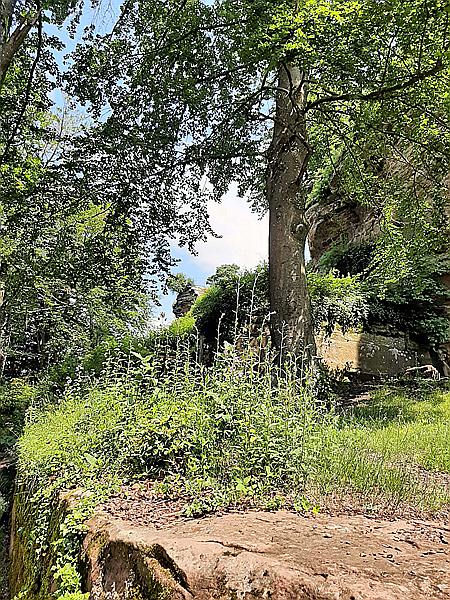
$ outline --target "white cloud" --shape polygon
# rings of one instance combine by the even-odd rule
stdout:
[[[201,242],[196,245],[197,255],[193,260],[203,269],[213,272],[218,265],[235,263],[240,266],[252,268],[262,261],[267,260],[268,254],[268,215],[261,219],[251,211],[250,206],[244,199],[238,197],[236,186],[232,187],[220,204],[211,202],[208,206],[212,228],[221,238],[210,237],[207,242]]]

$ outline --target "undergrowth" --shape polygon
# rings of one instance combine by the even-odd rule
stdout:
[[[0,385],[0,456],[4,456],[11,453],[22,431],[26,411],[31,402],[35,399],[37,394],[40,390],[35,386],[31,385],[24,379],[16,378]]]
[[[7,548],[6,533],[5,529],[0,522],[0,600],[7,600],[8,596],[8,567]]]
[[[59,598],[79,598],[81,582],[76,563],[85,520],[96,505],[123,484],[150,478],[158,482],[162,494],[187,497],[186,513],[192,515],[241,503],[272,509],[283,506],[302,511],[316,511],[326,496],[353,493],[366,498],[368,504],[395,506],[407,503],[420,509],[437,510],[450,502],[448,484],[438,474],[450,472],[450,392],[428,392],[418,401],[402,393],[379,392],[372,405],[341,413],[311,393],[317,384],[309,376],[299,377],[295,364],[274,370],[271,355],[258,350],[237,351],[234,347],[217,356],[211,368],[201,367],[192,360],[192,349],[181,344],[170,364],[163,364],[159,355],[136,356],[122,375],[112,364],[101,380],[70,384],[58,406],[29,410],[30,417],[19,443],[18,487],[30,511],[27,517],[32,531],[29,541],[35,575],[42,567],[40,560],[51,545],[55,553],[52,575],[59,587]],[[63,521],[55,540],[49,540],[50,520],[55,502],[62,490],[84,488],[84,497]]]

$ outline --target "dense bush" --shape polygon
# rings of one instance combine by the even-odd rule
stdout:
[[[226,265],[219,268],[209,281],[213,284],[196,302],[192,310],[198,330],[205,338],[210,345],[215,345],[218,337],[223,341],[233,342],[243,330],[256,337],[269,322],[268,279],[267,265],[261,265],[254,271],[241,271],[234,265]],[[327,273],[308,272],[308,285],[312,303],[314,320],[317,329],[324,327],[329,335],[337,324],[344,330],[360,326],[367,317],[369,311],[368,302],[368,294],[358,277],[342,277],[336,271]]]
[[[5,462],[10,466],[0,469],[0,544],[5,533],[3,529],[4,516],[8,514],[11,504],[14,485],[14,469],[13,465],[15,448],[18,440],[22,433],[25,422],[27,410],[35,401],[38,394],[44,394],[45,390],[32,385],[24,379],[15,379],[0,385],[0,463]],[[3,568],[1,560],[5,560],[4,553],[0,548],[0,589],[2,585]]]
[[[336,325],[340,326],[344,332],[350,329],[360,327],[369,314],[369,297],[367,291],[358,278],[349,276],[341,278],[332,272],[323,274],[313,272],[308,274],[308,284],[313,310],[314,322],[317,330],[324,328],[327,335],[331,334]]]
[[[446,313],[445,304],[450,296],[441,279],[442,275],[449,271],[449,266],[445,257],[435,256],[423,256],[417,269],[421,270],[420,276],[416,271],[411,277],[404,276],[392,281],[379,279],[376,268],[366,280],[366,286],[371,293],[370,310],[365,327],[369,330],[378,328],[406,332],[414,339],[434,350],[450,340],[450,322]]]
[[[218,339],[223,342],[235,343],[236,337],[244,331],[255,334],[259,332],[269,318],[268,285],[268,274],[267,265],[263,264],[252,271],[248,270],[240,270],[234,265],[225,265],[217,269],[216,274],[207,281],[213,285],[196,302],[192,309],[192,314],[196,321],[196,326],[199,332],[211,347],[215,347]]]
[[[406,332],[413,338],[433,350],[450,339],[450,323],[446,313],[444,303],[449,297],[449,293],[442,283],[440,278],[449,271],[448,260],[443,256],[424,256],[418,259],[414,272],[409,275],[389,278],[377,262],[376,243],[338,244],[326,252],[319,261],[317,268],[322,277],[314,273],[309,273],[310,285],[317,278],[325,283],[330,276],[330,269],[334,270],[342,277],[340,285],[345,285],[346,275],[357,276],[358,293],[362,294],[365,311],[351,294],[340,303],[339,310],[344,321],[347,311],[349,320],[358,321],[358,314],[361,318],[360,322],[366,331],[382,331],[391,333]],[[326,293],[321,294],[321,300],[326,306],[334,300]],[[321,319],[325,322],[332,324],[332,309],[330,316]],[[313,300],[313,306],[321,307]]]
[[[166,284],[168,289],[175,293],[180,293],[194,285],[193,279],[188,277],[182,273],[175,273],[177,274],[172,274],[168,276]]]
[[[354,276],[364,274],[368,269],[374,256],[375,248],[375,243],[348,244],[341,243],[333,246],[322,255],[319,260],[317,266],[317,270],[321,273],[327,274],[332,271],[336,271],[342,276]]]
[[[214,369],[199,370],[188,365],[180,352],[171,372],[158,377],[160,369],[159,359],[142,360],[141,366],[127,377],[114,381],[110,379],[80,394],[80,388],[70,388],[59,407],[40,413],[28,426],[20,444],[21,460],[39,472],[62,477],[67,481],[80,483],[87,477],[101,478],[127,472],[129,478],[177,476],[206,480],[212,478],[227,484],[247,476],[264,478],[271,468],[270,483],[283,486],[287,468],[300,483],[305,474],[301,464],[308,454],[307,448],[314,438],[312,431],[320,423],[320,409],[308,400],[307,389],[286,374],[275,381],[268,362],[266,369],[256,375],[252,371],[251,357],[239,355],[239,368],[234,356],[224,355],[218,358]],[[292,445],[301,444],[305,451],[290,454]],[[300,435],[298,429],[311,428],[311,436]]]
[[[107,372],[125,373],[139,362],[138,357],[145,357],[156,354],[167,356],[175,352],[180,339],[192,334],[195,326],[195,318],[189,314],[174,321],[166,327],[154,330],[145,336],[140,336],[128,334],[115,337],[106,337],[98,344],[86,352],[83,356],[69,355],[60,363],[50,368],[42,375],[42,379],[55,390],[62,391],[67,384],[81,377],[98,379]]]

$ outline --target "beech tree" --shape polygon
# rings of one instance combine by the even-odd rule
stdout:
[[[271,323],[274,343],[285,352],[314,354],[314,342],[305,272],[305,244],[309,227],[305,218],[306,200],[313,181],[312,174],[340,152],[354,160],[356,171],[360,160],[370,163],[373,145],[381,147],[386,158],[394,147],[426,148],[445,171],[448,164],[446,150],[437,140],[448,140],[448,108],[449,0],[161,0],[125,0],[119,20],[108,35],[99,36],[90,31],[74,55],[75,64],[69,76],[69,88],[86,104],[96,125],[88,140],[95,139],[97,159],[116,163],[111,175],[118,190],[125,191],[117,174],[126,172],[127,187],[139,192],[124,195],[135,217],[145,219],[145,204],[194,207],[199,216],[209,197],[219,201],[232,181],[239,181],[241,195],[247,195],[257,209],[270,211],[269,256]],[[361,152],[363,138],[371,139],[367,150]],[[367,200],[372,199],[370,187],[365,188]],[[410,151],[404,161],[414,162]]]

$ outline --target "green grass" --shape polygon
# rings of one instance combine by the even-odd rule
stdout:
[[[406,472],[429,471],[429,480],[438,482],[439,473],[450,474],[450,392],[428,386],[424,389],[408,390],[380,390],[373,395],[370,404],[356,408],[349,420],[349,427],[353,427],[360,435],[360,444],[366,451],[382,457],[388,468],[399,466]],[[443,491],[447,490],[445,485]]]
[[[158,481],[161,493],[188,498],[186,509],[188,515],[242,503],[273,509],[284,506],[307,512],[327,503],[329,498],[350,498],[367,510],[412,508],[417,511],[435,511],[450,505],[450,451],[450,392],[427,386],[413,391],[405,389],[385,389],[375,392],[370,402],[348,411],[333,411],[318,402],[310,394],[313,384],[295,379],[294,372],[274,373],[270,363],[255,363],[255,356],[224,354],[211,369],[199,368],[180,348],[169,368],[156,357],[149,356],[123,376],[105,376],[99,383],[69,387],[59,405],[38,409],[31,405],[25,430],[18,444],[19,459],[18,485],[31,529],[30,540],[37,558],[46,546],[53,503],[61,490],[81,487],[89,491],[86,502],[64,521],[54,572],[60,582],[59,597],[72,597],[80,592],[76,565],[83,522],[98,501],[104,501],[119,485],[150,478]]]
[[[408,503],[421,509],[436,509],[448,503],[450,490],[443,474],[450,473],[450,392],[435,390],[378,390],[367,405],[338,414],[320,407],[289,372],[275,380],[269,368],[256,373],[251,362],[241,358],[238,364],[231,355],[210,370],[198,370],[192,365],[180,363],[169,373],[158,377],[158,364],[147,358],[138,372],[116,381],[107,380],[82,392],[70,389],[59,407],[41,412],[27,426],[20,442],[20,476],[38,481],[58,478],[64,486],[95,486],[97,481],[121,483],[147,478],[156,479],[191,495],[198,506],[207,508],[251,498],[264,503],[280,495],[294,502],[296,497],[309,496],[315,504],[329,493],[360,494],[386,504]]]
[[[450,392],[430,389],[426,391],[398,391],[386,390],[377,392],[374,396],[371,405],[362,407],[355,411],[355,416],[367,429],[364,440],[368,448],[376,452],[382,451],[392,460],[406,460],[428,470],[450,473]]]
[[[324,489],[330,492],[355,493],[364,495],[367,500],[390,506],[405,503],[420,510],[436,510],[449,504],[450,496],[450,392],[426,384],[425,388],[412,389],[402,388],[392,389],[386,388],[374,392],[367,403],[342,413],[331,435],[335,449],[331,452],[329,465],[324,467],[318,479]]]

